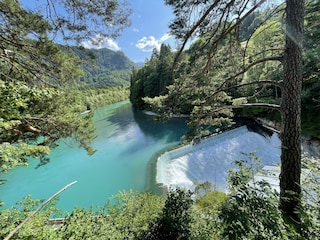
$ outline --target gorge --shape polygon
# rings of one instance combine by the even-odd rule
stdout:
[[[219,190],[225,191],[227,171],[233,167],[233,160],[246,160],[248,154],[255,150],[257,151],[256,157],[262,157],[263,165],[274,165],[280,162],[280,140],[275,133],[270,138],[248,130],[245,126],[231,130],[203,141],[197,146],[188,145],[173,151],[165,151],[180,143],[180,137],[187,132],[186,118],[175,118],[163,123],[154,121],[154,117],[139,111],[134,111],[129,101],[123,101],[97,110],[94,117],[97,137],[93,143],[93,147],[98,151],[92,156],[88,156],[84,150],[77,147],[68,139],[61,140],[58,147],[51,152],[50,157],[51,161],[46,165],[37,168],[38,160],[30,159],[28,167],[19,167],[2,175],[1,179],[6,180],[0,187],[1,200],[6,204],[1,208],[7,208],[13,206],[25,196],[31,194],[33,199],[46,199],[62,187],[73,181],[79,181],[76,185],[61,194],[56,207],[70,212],[74,207],[87,208],[101,206],[112,196],[121,191],[137,190],[142,192],[159,187],[159,183],[167,187],[181,186],[192,189],[194,181],[202,182],[209,181]]]

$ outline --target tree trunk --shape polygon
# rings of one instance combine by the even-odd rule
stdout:
[[[299,220],[298,216],[295,211],[300,204],[300,200],[301,188],[300,184],[301,166],[301,98],[302,76],[302,46],[303,32],[304,10],[304,0],[286,0],[286,47],[284,55],[284,82],[281,105],[282,123],[281,138],[282,142],[281,157],[280,192],[280,207],[284,213],[295,220]]]

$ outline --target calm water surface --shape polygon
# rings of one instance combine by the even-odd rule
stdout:
[[[94,120],[97,130],[97,136],[92,145],[98,151],[92,156],[88,156],[83,149],[78,148],[76,144],[69,140],[61,141],[60,145],[50,153],[50,163],[39,168],[35,168],[39,162],[31,159],[28,167],[19,167],[5,174],[0,174],[0,179],[7,179],[6,183],[0,186],[0,198],[5,204],[4,208],[12,206],[26,195],[31,194],[33,199],[46,199],[70,182],[77,180],[78,182],[60,195],[57,207],[64,210],[70,211],[75,207],[102,206],[110,196],[114,195],[123,190],[127,191],[131,189],[145,192],[148,179],[148,163],[155,153],[178,143],[181,137],[186,131],[185,119],[174,119],[165,123],[155,122],[152,116],[148,116],[140,112],[133,112],[130,103],[126,101],[111,105],[100,109],[95,113]]]

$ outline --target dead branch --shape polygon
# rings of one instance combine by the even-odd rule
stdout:
[[[14,133],[18,136],[16,136],[16,141],[19,141],[22,137],[24,133],[28,132],[32,133],[36,135],[38,135],[42,132],[41,130],[34,127],[29,124],[25,123],[22,123],[11,129],[13,133]]]
[[[4,238],[4,240],[8,240],[18,231],[38,212],[47,204],[51,201],[62,192],[66,190],[68,188],[78,182],[76,181],[73,182],[67,185],[54,194],[48,199],[45,201],[34,211],[25,219],[14,229]]]

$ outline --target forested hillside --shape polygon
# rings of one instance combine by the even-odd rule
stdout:
[[[85,83],[87,88],[101,88],[119,86],[124,86],[129,85],[130,76],[132,69],[137,67],[123,52],[119,51],[116,52],[106,48],[100,49],[86,49],[82,47],[72,47],[72,49],[76,54],[83,61],[82,68],[84,71],[84,75],[80,78],[81,83]]]
[[[130,99],[132,104],[135,109],[145,109],[146,107],[145,103],[142,98],[147,96],[152,97],[158,96],[167,93],[167,87],[173,83],[171,76],[171,69],[173,61],[174,55],[169,45],[162,44],[159,53],[155,49],[149,61],[145,65],[145,66],[138,70],[133,69],[130,81]]]

